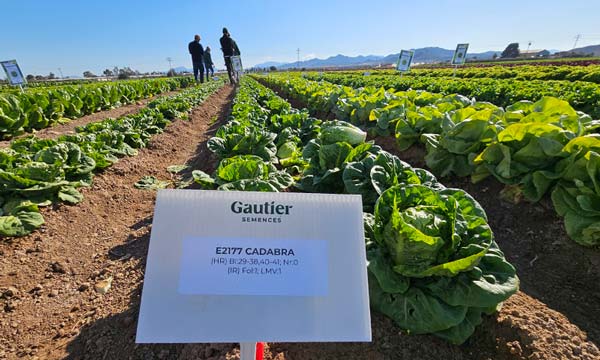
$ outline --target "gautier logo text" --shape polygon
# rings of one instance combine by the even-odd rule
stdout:
[[[237,214],[256,214],[279,215],[289,215],[290,210],[294,205],[289,205],[275,204],[274,201],[257,204],[244,203],[239,201],[234,201],[231,205],[231,211]]]

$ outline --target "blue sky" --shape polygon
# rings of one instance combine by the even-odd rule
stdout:
[[[458,42],[470,42],[470,51],[501,50],[510,42],[520,42],[523,49],[529,40],[533,41],[532,48],[571,49],[576,34],[583,34],[578,46],[600,44],[600,30],[597,26],[600,12],[600,2],[591,0],[479,1],[474,0],[406,1],[395,0],[295,1],[268,0],[246,1],[155,0],[47,1],[20,0],[2,2],[0,6],[2,17],[0,24],[0,60],[17,59],[24,73],[46,74],[52,71],[57,74],[60,66],[64,75],[81,75],[86,69],[99,74],[105,68],[129,66],[140,71],[164,70],[168,69],[167,57],[173,58],[173,65],[191,67],[187,44],[196,32],[202,36],[201,44],[213,47],[213,60],[218,68],[223,66],[218,40],[223,26],[227,26],[239,45],[245,66],[268,61],[296,61],[296,48],[301,48],[300,58],[327,57],[341,53],[347,55],[371,54],[386,55],[403,49],[436,46],[453,49]]]

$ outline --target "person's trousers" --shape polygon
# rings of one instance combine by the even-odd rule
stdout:
[[[210,80],[209,74],[209,71],[211,74],[210,76],[214,76],[214,70],[212,65],[205,65],[206,77],[207,81]]]
[[[226,57],[224,58],[230,82],[231,83],[233,83],[233,69],[230,57]]]
[[[195,80],[198,81],[199,75],[200,77],[200,82],[204,83],[204,66],[203,61],[193,61],[193,71]]]

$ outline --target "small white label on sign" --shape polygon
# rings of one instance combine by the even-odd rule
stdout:
[[[181,265],[178,290],[181,294],[210,295],[268,295],[291,296],[326,296],[328,287],[328,255],[327,242],[322,240],[259,239],[244,238],[187,237],[183,239]]]

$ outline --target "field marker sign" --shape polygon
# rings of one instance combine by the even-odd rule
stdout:
[[[22,72],[16,60],[10,60],[6,61],[1,61],[0,63],[6,74],[10,84],[13,85],[17,85],[22,86],[20,85],[26,84],[26,80],[22,73]]]
[[[396,69],[401,72],[405,72],[409,71],[414,55],[414,51],[408,50],[401,50],[401,52],[399,56],[397,64]]]
[[[236,72],[241,73],[243,72],[242,62],[241,61],[241,57],[239,56],[231,56],[231,61],[232,67]]]
[[[361,196],[351,195],[183,190],[160,190],[157,196],[136,338],[137,343],[258,342],[371,341],[370,319]]]
[[[469,45],[468,43],[463,43],[465,44],[458,44],[454,53],[451,63],[453,65],[462,65],[466,62],[466,57]]]

